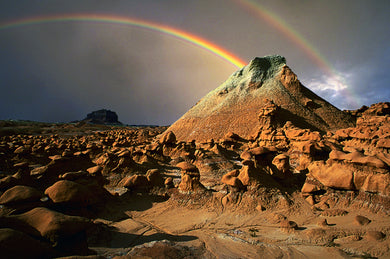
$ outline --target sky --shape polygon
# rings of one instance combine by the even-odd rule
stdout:
[[[195,35],[215,45],[248,64],[252,58],[276,54],[286,57],[287,64],[298,76],[301,83],[340,109],[354,109],[377,102],[390,101],[390,43],[390,1],[348,0],[294,0],[290,1],[234,0],[61,0],[0,0],[0,120],[13,119],[52,122],[66,122],[84,119],[88,113],[102,108],[116,111],[121,122],[128,124],[170,125],[178,119],[200,99],[209,92],[217,87],[239,68],[224,58],[192,42],[184,40],[157,29],[152,29],[129,24],[121,24],[104,21],[47,21],[43,23],[16,23],[25,19],[78,15],[113,16],[142,21]]]

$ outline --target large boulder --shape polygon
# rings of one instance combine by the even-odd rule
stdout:
[[[126,179],[123,186],[129,189],[134,190],[145,190],[149,188],[150,187],[150,183],[145,175],[134,175]]]
[[[167,131],[160,137],[159,142],[160,144],[167,145],[172,145],[176,143],[176,138],[175,134],[171,131]]]
[[[163,187],[164,187],[164,179],[159,170],[157,169],[149,169],[146,174],[146,176],[148,180],[152,186]]]
[[[390,176],[389,172],[379,173],[374,170],[369,166],[363,167],[352,164],[335,162],[327,163],[320,161],[316,161],[311,163],[308,168],[310,173],[309,175],[326,187],[329,187],[337,189],[354,190],[358,190],[373,193],[378,193],[383,195],[390,196]]]
[[[0,197],[0,204],[7,205],[12,205],[21,203],[39,201],[42,196],[42,193],[36,189],[32,187],[26,186],[18,185],[9,189],[3,193]]]
[[[23,231],[27,230],[35,235],[39,234],[39,236],[52,243],[53,246],[61,250],[66,250],[70,249],[77,253],[76,248],[81,250],[83,252],[87,252],[86,234],[86,230],[92,226],[91,220],[82,217],[74,216],[70,216],[42,207],[38,207],[19,215],[11,216],[1,219],[4,221],[9,221],[8,225],[12,228],[18,228]],[[33,232],[34,229],[37,232]]]
[[[5,259],[24,258],[52,258],[56,254],[49,244],[41,242],[22,232],[13,229],[7,228],[0,228],[0,244],[1,258]]]
[[[6,225],[7,227],[24,232],[32,236],[39,238],[43,238],[48,241],[50,241],[55,246],[59,245],[62,246],[73,243],[72,239],[77,239],[81,238],[85,240],[85,231],[93,225],[89,219],[77,216],[70,216],[42,207],[38,207],[26,212],[18,215],[14,215],[0,218],[0,224],[2,227]]]
[[[354,189],[353,180],[353,171],[349,168],[341,165],[337,163],[330,165],[325,164],[325,162],[321,161],[316,161],[310,164],[308,168],[311,176],[320,182],[325,186],[339,189],[343,189],[350,190]]]
[[[45,190],[45,194],[55,203],[65,204],[69,205],[78,206],[85,206],[97,203],[99,200],[98,194],[86,186],[72,181],[64,180],[60,180],[55,183],[49,187]]]

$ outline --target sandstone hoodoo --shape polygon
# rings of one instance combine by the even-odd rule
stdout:
[[[275,55],[254,59],[246,66],[236,72],[221,85],[209,93],[169,128],[176,136],[179,141],[189,141],[194,139],[198,141],[205,141],[211,138],[220,140],[227,132],[233,132],[244,138],[256,136],[260,130],[274,126],[282,126],[289,120],[296,126],[322,132],[335,129],[350,127],[354,125],[354,121],[351,115],[340,110],[318,96],[301,84],[294,72],[287,66],[285,58],[281,56]]]

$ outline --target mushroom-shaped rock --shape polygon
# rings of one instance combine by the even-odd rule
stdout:
[[[290,170],[289,157],[287,155],[283,154],[276,155],[272,162],[278,169],[279,170],[283,173],[285,173],[289,171]]]
[[[240,173],[240,171],[236,169],[227,173],[222,177],[221,182],[230,186],[240,189],[244,186],[239,178],[237,178]]]
[[[160,143],[166,145],[171,145],[176,143],[176,138],[175,134],[171,131],[169,131],[165,133],[159,140]]]
[[[250,160],[245,160],[242,162],[243,166],[240,170],[240,172],[237,178],[241,181],[244,186],[248,186],[253,180],[257,178],[258,172],[255,168],[254,166],[254,162]]]
[[[272,163],[276,168],[277,169],[273,171],[273,175],[278,178],[283,179],[287,178],[291,176],[289,160],[289,158],[287,155],[283,154],[278,154],[280,155],[275,156],[273,160],[272,159]]]
[[[32,187],[26,186],[18,185],[9,189],[2,194],[0,198],[0,204],[9,205],[10,205],[27,202],[39,201],[42,196],[41,192],[36,189]]]
[[[191,172],[198,172],[198,170],[196,166],[186,161],[185,161],[178,163],[176,166],[180,168],[182,171]]]
[[[190,176],[186,174],[182,175],[180,184],[179,185],[179,189],[182,191],[192,191],[194,186],[193,187],[193,182]]]
[[[188,162],[184,161],[184,162],[179,163],[175,166],[181,168],[181,181],[179,185],[179,189],[182,191],[186,191],[186,192],[190,191],[203,190],[206,188],[200,183],[200,174],[198,168],[194,165]]]
[[[194,191],[198,191],[205,190],[205,187],[199,182],[199,178],[195,177],[191,177],[191,176],[187,174],[183,174],[185,175],[182,175],[180,184],[179,185],[179,189],[182,191],[187,192]]]
[[[184,174],[189,175],[193,178],[200,178],[200,174],[198,168],[194,165],[186,161],[185,161],[178,163],[176,166],[180,168],[181,170],[181,175],[183,176]]]
[[[99,198],[94,196],[96,194],[91,191],[85,186],[75,182],[67,180],[60,180],[55,183],[51,186],[46,189],[45,192],[54,203],[65,203],[69,205],[80,206],[84,206],[96,203]]]

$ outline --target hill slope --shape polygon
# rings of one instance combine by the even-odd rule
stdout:
[[[276,119],[280,127],[287,121],[292,121],[294,125],[324,132],[325,131],[353,126],[354,122],[351,116],[333,106],[301,84],[297,77],[287,65],[284,57],[274,55],[254,59],[246,66],[236,72],[221,85],[203,98],[167,130],[173,131],[179,140],[187,141],[191,140],[204,141],[212,138],[219,139],[229,132],[234,132],[242,137],[247,138],[258,132],[262,125],[259,119],[259,113],[271,100],[281,108]]]

